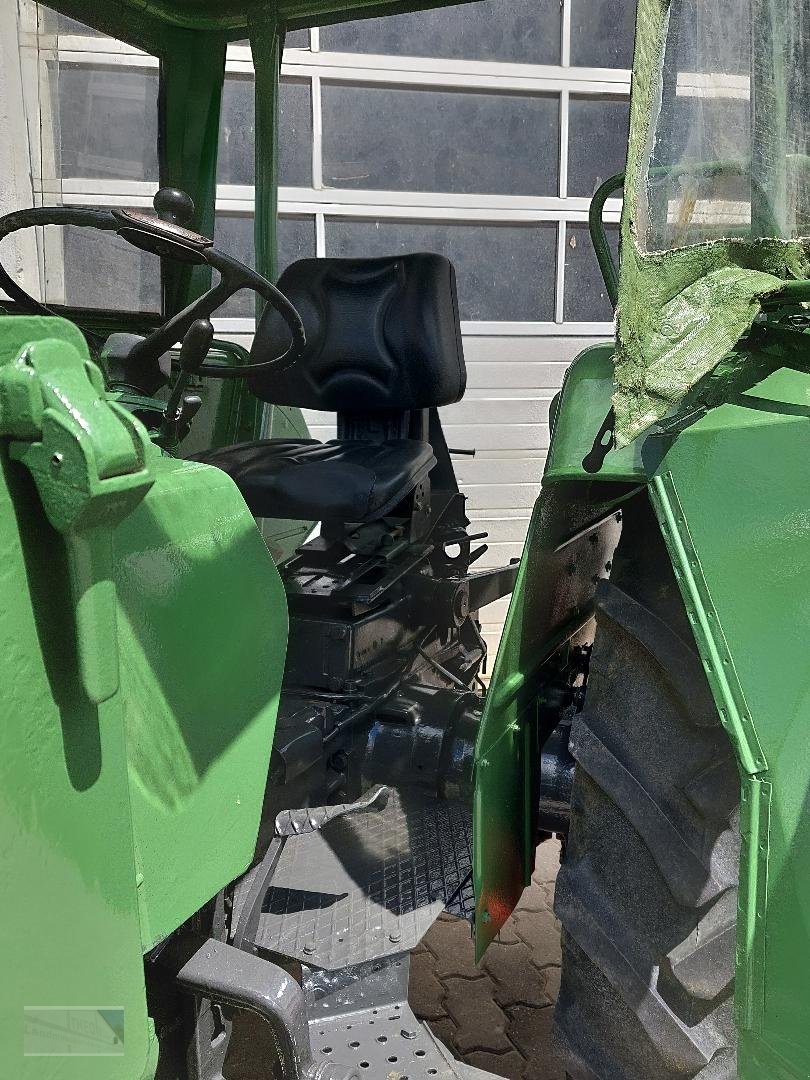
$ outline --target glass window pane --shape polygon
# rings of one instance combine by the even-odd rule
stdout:
[[[58,118],[57,145],[57,172],[62,178],[74,177],[140,180],[158,180],[157,140],[158,120],[158,73],[156,69],[105,68],[69,63],[48,63]]]
[[[320,43],[323,50],[529,63],[534,64],[560,64],[561,17],[559,0],[487,0],[485,2],[323,27],[320,32]]]
[[[590,197],[604,180],[624,170],[629,129],[629,101],[621,98],[571,96],[569,108],[569,137],[568,192],[570,196]]]
[[[585,223],[568,225],[566,233],[564,294],[564,321],[575,322],[613,321],[613,311],[590,237],[588,227]],[[607,225],[607,235],[616,260],[618,257],[618,227]]]
[[[310,33],[308,29],[286,31],[284,42],[284,47],[310,50]],[[234,40],[229,44],[245,47],[250,47],[250,42],[249,38]]]
[[[326,221],[326,247],[328,256],[347,257],[372,257],[429,250],[447,256],[455,265],[461,318],[466,320],[531,321],[548,321],[553,318],[555,281],[556,226],[539,224],[515,225],[422,223],[378,220],[334,219]]]
[[[570,0],[572,7],[571,44],[571,63],[575,66],[631,69],[632,65],[635,28],[636,0]]]
[[[219,145],[218,182],[253,186],[255,176],[255,115],[254,82],[252,77],[228,77],[224,83]],[[279,156],[280,180],[281,185],[312,187],[312,116],[309,83],[304,80],[281,79],[280,94]]]
[[[58,235],[61,230],[63,259],[48,257],[46,265],[63,267],[64,277],[64,294],[50,281],[46,288],[47,299],[55,303],[64,302],[71,306],[128,311],[136,310],[158,312],[161,306],[160,263],[158,257],[138,250],[115,234],[67,225],[63,230],[49,229],[48,244],[59,243]]]
[[[304,29],[288,31],[285,35],[284,44],[285,48],[306,49],[310,49],[310,37],[309,30]]]
[[[217,247],[250,267],[255,267],[254,220],[253,214],[233,214],[219,213],[216,218],[215,237]],[[292,262],[304,257],[315,257],[315,232],[314,219],[310,217],[295,217],[281,216],[278,225],[278,241],[279,273]],[[241,290],[215,313],[220,317],[255,317],[255,296],[250,290]]]
[[[324,184],[333,187],[462,193],[553,194],[557,191],[557,163],[559,139],[559,102],[557,96],[525,96],[325,85],[323,89],[324,134],[323,138]]]
[[[74,19],[40,5],[40,26],[44,32],[85,36],[98,35],[100,32]]]

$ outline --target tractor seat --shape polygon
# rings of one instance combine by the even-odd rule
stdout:
[[[250,390],[269,403],[337,413],[337,439],[330,441],[267,439],[211,450],[194,456],[227,472],[237,484],[254,516],[357,523],[373,521],[389,514],[425,480],[436,462],[432,446],[426,439],[428,411],[461,399],[466,382],[453,266],[445,257],[421,253],[374,259],[302,259],[286,268],[277,285],[296,307],[304,322],[307,344],[297,361],[283,370],[262,372],[249,380]],[[258,324],[250,356],[258,363],[284,351],[290,336],[278,314],[268,306]]]
[[[374,521],[390,513],[425,477],[436,462],[430,443],[401,439],[377,444],[355,440],[335,440],[323,443],[313,440],[285,440],[279,439],[250,442],[201,455],[202,459],[228,473],[236,483],[254,516],[358,522]]]

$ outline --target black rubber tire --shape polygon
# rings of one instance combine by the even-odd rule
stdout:
[[[565,1066],[572,1080],[732,1080],[737,1077],[733,1004],[737,886],[739,870],[739,773],[729,740],[721,727],[668,556],[645,492],[628,504],[610,580],[599,584],[596,635],[584,708],[572,728],[572,751],[577,761],[568,844],[556,887],[555,908],[563,927],[563,970],[555,1022]]]

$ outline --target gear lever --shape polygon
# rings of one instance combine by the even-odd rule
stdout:
[[[213,339],[214,331],[211,321],[205,317],[192,322],[184,337],[179,356],[179,372],[164,412],[157,441],[160,445],[166,447],[175,445],[185,437],[192,418],[200,408],[202,401],[199,395],[186,393],[192,376],[198,372],[208,354]]]

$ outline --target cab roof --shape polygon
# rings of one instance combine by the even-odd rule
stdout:
[[[111,35],[148,46],[168,28],[221,32],[231,39],[248,37],[251,25],[273,22],[287,29],[376,17],[453,5],[471,0],[417,0],[106,0],[102,6],[95,0],[49,0],[48,6],[61,13]]]

